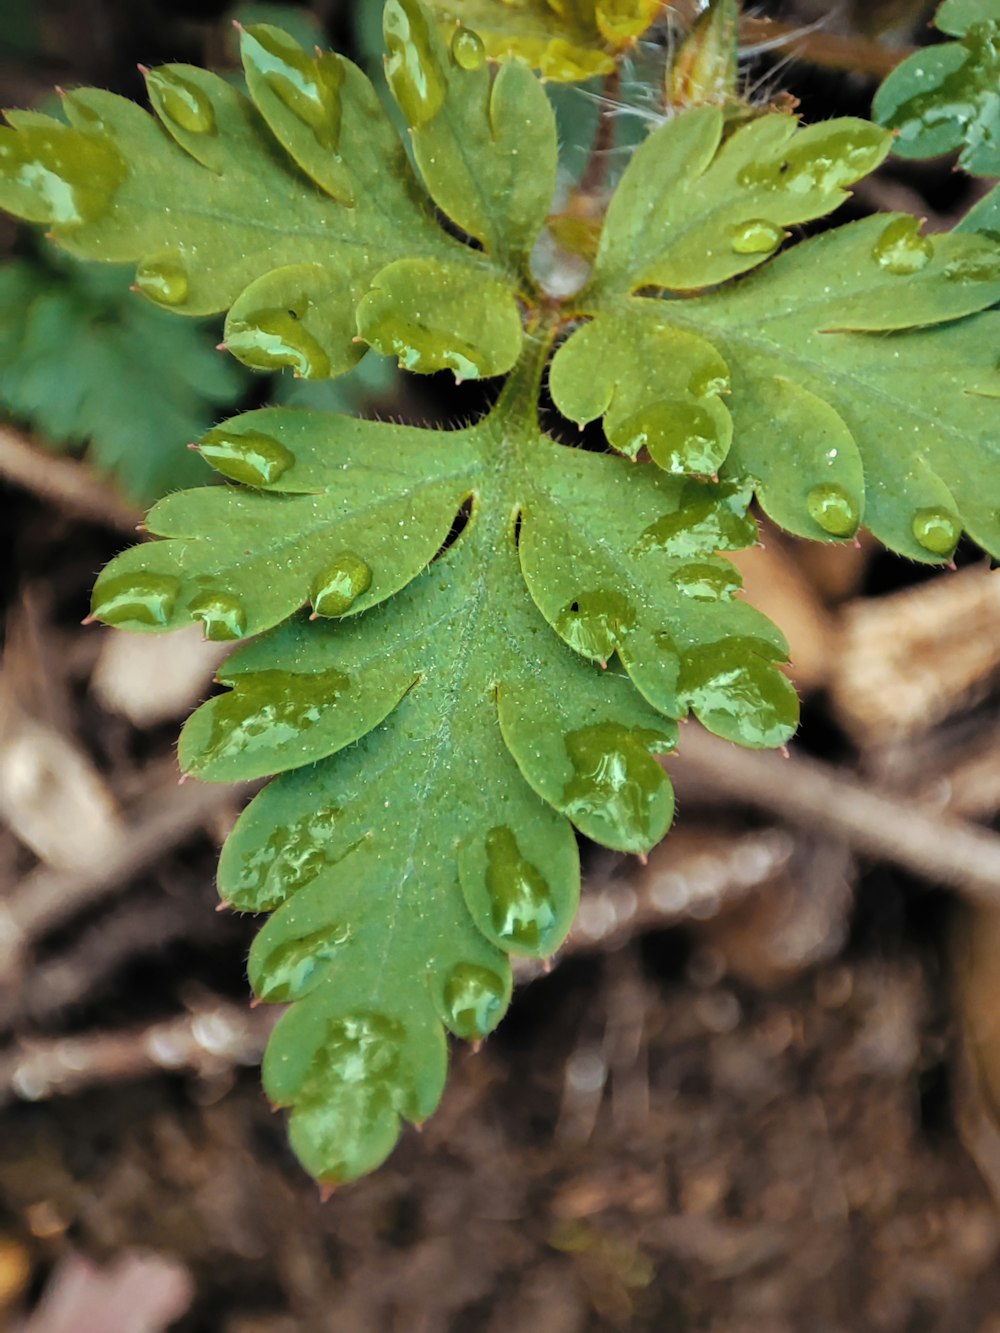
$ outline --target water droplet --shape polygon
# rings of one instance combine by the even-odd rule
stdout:
[[[945,277],[952,281],[975,282],[995,282],[1000,280],[1000,250],[993,243],[985,246],[980,250],[957,258],[947,264],[944,270]]]
[[[730,228],[730,244],[735,253],[743,255],[770,254],[780,246],[786,234],[783,228],[765,219],[753,219]]]
[[[459,23],[453,35],[451,43],[451,54],[456,64],[461,68],[468,71],[477,70],[484,65],[486,57],[484,44],[478,34]]]
[[[872,248],[872,256],[878,264],[889,272],[901,276],[915,273],[923,269],[933,256],[934,248],[931,239],[920,234],[920,219],[913,217],[899,217],[886,226]]]
[[[434,41],[425,12],[414,0],[389,0],[384,10],[384,29],[387,51],[386,76],[393,94],[407,120],[413,127],[418,128],[433,119],[443,103],[446,92],[446,82],[434,49]]]
[[[707,562],[694,562],[680,566],[673,575],[673,581],[678,590],[690,598],[705,601],[716,601],[728,599],[742,586],[740,577],[734,567],[726,563],[714,564]]]
[[[557,923],[555,910],[549,887],[540,871],[521,854],[515,836],[508,827],[495,827],[487,834],[485,847],[487,858],[486,885],[491,901],[491,919],[495,931],[508,947],[543,953]]]
[[[283,942],[266,954],[262,950],[251,957],[251,978],[255,991],[262,1000],[269,1002],[289,1002],[304,997],[323,977],[327,967],[350,938],[350,929],[337,927],[316,931],[302,938]]]
[[[210,736],[202,758],[211,763],[288,745],[310,730],[349,688],[349,678],[336,670],[315,673],[297,673],[279,670],[265,670],[239,676],[237,688],[213,701]]]
[[[224,425],[211,430],[200,443],[199,448],[202,454],[219,473],[233,480],[250,486],[261,487],[272,485],[295,463],[295,456],[289,449],[277,440],[263,433],[251,430],[236,433]]]
[[[369,588],[372,581],[372,570],[364,560],[352,553],[342,553],[313,580],[310,597],[315,615],[325,617],[338,617],[344,615]]]
[[[280,29],[264,25],[251,25],[243,30],[241,41],[245,62],[257,69],[268,86],[293,114],[309,126],[322,146],[335,151],[339,140],[341,117],[341,91],[345,71],[338,57],[331,53],[321,53],[315,58],[310,57],[294,39]]]
[[[226,593],[209,591],[201,594],[189,602],[188,610],[192,617],[202,623],[206,639],[213,641],[232,641],[244,637],[246,632],[246,612],[240,600]]]
[[[331,850],[338,808],[328,806],[305,818],[277,827],[263,843],[253,842],[250,850],[240,860],[234,881],[226,883],[226,895],[240,910],[252,912],[271,912],[336,860]]]
[[[797,721],[797,698],[789,681],[773,664],[774,648],[766,642],[749,638],[732,637],[688,650],[683,660],[679,688],[681,697],[710,731],[741,744],[756,748],[769,748],[784,744],[793,732]]]
[[[308,1072],[298,1092],[289,1128],[293,1148],[306,1167],[319,1179],[334,1184],[354,1178],[373,1169],[387,1156],[398,1136],[398,1114],[416,1111],[412,1092],[403,1076],[402,1052],[406,1034],[402,1025],[380,1014],[361,1012],[329,1021]]]
[[[739,173],[738,183],[745,188],[761,188],[802,196],[816,190],[826,193],[843,187],[866,175],[877,166],[884,154],[885,131],[874,125],[857,124],[847,128],[832,128],[822,135],[816,134],[803,140],[797,137],[775,158],[753,162]]]
[[[680,494],[678,510],[665,515],[647,528],[640,537],[635,549],[638,554],[651,550],[658,550],[669,556],[682,559],[701,556],[711,550],[734,550],[752,546],[759,538],[756,522],[746,511],[748,500],[746,493],[737,483],[724,481],[714,487],[692,480],[685,485]]]
[[[726,449],[717,421],[705,407],[676,400],[662,400],[643,409],[607,431],[613,447],[633,458],[644,446],[660,468],[671,473],[690,473],[708,475],[715,473],[725,457]]]
[[[701,398],[719,396],[731,392],[731,381],[728,371],[720,364],[714,365],[710,364],[691,375],[688,387],[691,395]]]
[[[627,633],[635,627],[636,616],[626,596],[613,591],[601,591],[581,594],[564,609],[557,620],[556,630],[575,651],[595,661],[607,662],[613,655]]]
[[[122,625],[130,622],[147,626],[166,626],[171,618],[180,588],[180,580],[173,576],[139,572],[132,574],[125,574],[99,582],[95,589],[91,612],[94,617],[110,625]]]
[[[666,736],[645,729],[630,729],[614,723],[602,723],[570,732],[564,740],[575,774],[563,793],[563,809],[571,819],[585,823],[588,830],[598,826],[605,840],[622,850],[643,850],[665,832],[673,812],[672,790],[665,773],[649,752],[667,752],[673,744]]]
[[[494,1029],[505,1009],[507,994],[504,982],[495,972],[478,965],[463,963],[452,969],[444,988],[444,1021],[455,1035],[468,1040],[481,1039]]]
[[[116,149],[105,138],[53,124],[52,129],[29,125],[10,133],[6,130],[0,145],[0,177],[30,192],[45,210],[44,221],[67,228],[98,220],[108,212],[115,192],[125,178],[127,169]]]
[[[832,483],[825,483],[814,487],[807,493],[806,506],[809,514],[815,523],[830,535],[839,538],[848,538],[854,535],[860,523],[860,508],[853,498],[841,487]]]
[[[156,259],[145,260],[138,266],[135,277],[135,285],[146,296],[156,302],[168,306],[178,306],[186,300],[190,286],[188,274],[179,257],[164,256]]]
[[[912,520],[912,531],[916,540],[925,550],[943,558],[949,558],[953,553],[961,536],[962,525],[954,514],[942,509],[930,507],[917,510]]]
[[[330,373],[329,358],[318,340],[307,330],[299,317],[288,309],[275,308],[256,312],[238,320],[231,319],[226,328],[226,346],[239,360],[252,368],[271,371],[290,367],[298,378],[327,378]]]
[[[364,329],[365,339],[385,356],[395,356],[401,368],[417,373],[428,373],[441,369],[449,370],[462,381],[477,379],[490,369],[489,360],[483,352],[462,338],[453,330],[443,330],[421,322],[419,313],[413,316],[394,310],[387,310],[377,317],[367,320]]]
[[[216,126],[214,109],[207,95],[192,82],[179,74],[168,65],[147,71],[146,80],[152,104],[163,120],[190,134],[205,134],[214,132]]]

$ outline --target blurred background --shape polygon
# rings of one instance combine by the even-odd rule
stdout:
[[[256,1067],[273,1016],[249,1006],[244,964],[255,923],[215,911],[214,862],[247,790],[178,785],[174,746],[180,721],[209,691],[220,651],[186,632],[155,641],[81,624],[96,571],[135,537],[144,507],[168,490],[208,480],[185,444],[222,416],[272,400],[427,422],[475,413],[480,390],[406,377],[372,355],[346,381],[317,386],[247,373],[214,350],[219,328],[162,314],[129,292],[130,273],[78,265],[0,218],[0,560],[4,625],[0,711],[0,1328],[30,1333],[577,1333],[616,1328],[675,1333],[1000,1333],[1000,836],[990,830],[1000,808],[1000,585],[977,550],[961,546],[952,571],[927,571],[869,545],[808,547],[765,528],[763,546],[737,558],[751,598],[787,631],[805,718],[791,758],[737,753],[688,727],[677,764],[678,827],[646,864],[585,846],[585,895],[577,927],[548,974],[524,968],[509,1018],[478,1053],[457,1045],[445,1102],[420,1135],[409,1129],[383,1170],[325,1201],[295,1162],[260,1092]],[[309,43],[328,42],[378,72],[378,0],[317,0],[311,7],[182,0],[0,0],[0,105],[51,108],[54,86],[93,83],[140,99],[138,62],[191,61],[234,72],[231,20],[281,22]],[[929,5],[907,0],[831,5],[791,0],[754,6],[743,29],[744,79],[758,100],[792,94],[808,118],[866,113],[876,84],[912,46],[933,40]],[[886,207],[918,213],[932,232],[953,225],[983,188],[943,161],[889,164],[859,186],[838,221]],[[608,178],[613,182],[656,99],[646,71],[663,65],[662,51],[646,49],[627,72]],[[595,126],[598,87],[556,90],[568,186],[582,172]]]

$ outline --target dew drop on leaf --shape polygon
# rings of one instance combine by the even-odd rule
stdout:
[[[125,164],[116,149],[105,139],[59,126],[50,129],[27,125],[0,143],[0,177],[31,191],[45,207],[48,221],[54,225],[68,228],[99,220],[109,211],[114,193],[127,175]]]
[[[546,952],[546,944],[558,922],[550,889],[541,872],[522,855],[513,832],[506,825],[491,829],[486,838],[486,885],[491,901],[491,919],[496,934],[510,948],[521,948],[536,952]]]
[[[307,674],[276,670],[265,670],[240,676],[238,688],[212,702],[210,737],[198,760],[207,764],[289,745],[318,723],[324,714],[349,688],[349,677],[335,670]]]
[[[949,281],[974,282],[992,282],[1000,280],[1000,248],[993,245],[978,252],[952,260],[944,269],[944,275]]]
[[[585,821],[589,831],[596,820],[611,844],[625,850],[645,850],[666,830],[673,808],[672,791],[666,775],[650,754],[651,749],[661,752],[671,749],[671,742],[654,732],[627,728],[615,723],[601,723],[570,732],[565,739],[566,748],[575,773],[563,792],[563,810],[573,821]]]
[[[451,54],[456,64],[464,70],[471,71],[481,68],[485,62],[486,57],[484,44],[478,34],[460,24],[456,29],[451,42]]]
[[[206,639],[220,642],[237,640],[245,636],[247,623],[245,608],[238,598],[223,592],[208,591],[199,595],[189,603],[188,610],[192,617],[202,623]]]
[[[562,610],[556,625],[557,632],[577,652],[596,661],[607,662],[617,649],[623,638],[635,626],[636,616],[627,598],[618,592],[608,590],[581,594]]]
[[[334,860],[329,850],[339,809],[327,808],[321,813],[278,826],[263,843],[257,843],[241,857],[233,878],[226,886],[226,897],[241,910],[255,912],[273,911],[293,893],[311,881]]]
[[[380,1014],[360,1012],[330,1022],[296,1103],[289,1129],[293,1148],[308,1170],[323,1182],[338,1183],[375,1168],[389,1152],[398,1134],[397,1110],[406,1093],[400,1085],[401,1053],[405,1034],[401,1025]]]
[[[270,951],[253,959],[253,982],[260,999],[269,1002],[288,1002],[302,997],[321,979],[326,967],[350,938],[350,930],[346,927],[318,930],[302,938],[283,942]]]
[[[920,219],[913,217],[900,217],[889,223],[882,232],[872,248],[872,256],[879,265],[891,273],[899,275],[908,275],[922,270],[932,257],[934,252],[933,242],[929,238],[920,234]]]
[[[171,618],[180,588],[180,580],[173,576],[139,572],[109,579],[96,587],[91,612],[94,617],[110,625],[136,624],[148,626],[166,626]]]
[[[731,392],[731,380],[728,372],[723,372],[713,364],[695,372],[691,377],[688,384],[689,392],[696,397],[714,397]]]
[[[961,535],[961,525],[956,516],[943,509],[930,507],[918,510],[914,515],[911,526],[914,538],[926,551],[943,558],[949,558],[953,553]]]
[[[242,43],[245,60],[258,70],[268,86],[293,114],[310,127],[321,145],[335,151],[339,141],[341,118],[341,90],[344,78],[344,69],[339,59],[331,53],[320,53],[315,59],[310,57],[293,38],[279,29],[265,25],[251,25],[244,29]]]
[[[677,511],[663,516],[644,531],[636,545],[637,554],[654,549],[676,558],[684,558],[703,554],[707,549],[724,550],[739,549],[753,545],[758,540],[758,529],[755,521],[738,502],[738,492],[725,483],[709,491],[702,483],[690,482],[690,492],[682,493],[682,503]]]
[[[147,71],[146,80],[153,106],[164,122],[171,122],[182,131],[191,134],[206,134],[215,132],[216,124],[214,110],[211,102],[202,90],[168,66],[164,66]]]
[[[485,1037],[496,1025],[504,1010],[506,1001],[506,988],[502,979],[494,972],[479,965],[462,963],[452,970],[444,986],[444,1020],[450,1030],[461,1038],[473,1040]]]
[[[738,224],[731,229],[730,236],[731,247],[735,253],[749,255],[772,253],[780,246],[785,236],[783,228],[765,219],[755,219]]]
[[[366,562],[353,553],[345,553],[339,556],[318,575],[312,584],[310,598],[315,615],[325,617],[338,617],[344,615],[370,586],[372,581],[372,570]]]
[[[832,483],[825,483],[814,487],[807,493],[806,506],[809,514],[815,523],[831,536],[842,538],[852,537],[857,530],[860,520],[859,506],[844,488]]]
[[[676,400],[662,400],[639,411],[609,430],[609,438],[617,449],[629,456],[635,456],[644,446],[659,467],[670,473],[689,473],[710,475],[717,471],[726,456],[726,444],[721,438],[717,422],[705,407]]]
[[[738,183],[745,188],[760,188],[803,196],[816,190],[829,191],[841,188],[865,175],[877,166],[882,156],[886,133],[878,127],[859,123],[849,128],[833,128],[821,136],[813,136],[802,142],[794,142],[776,158],[751,163],[738,174]]]
[[[425,11],[411,0],[389,0],[384,13],[384,28],[387,51],[386,77],[395,98],[410,124],[418,128],[433,119],[443,103],[446,90],[445,78],[436,57]]]
[[[158,258],[145,260],[139,264],[135,277],[135,287],[154,302],[167,306],[179,306],[187,299],[190,286],[188,273],[179,257],[163,256]]]
[[[681,593],[695,600],[716,601],[727,599],[741,586],[741,581],[735,569],[731,566],[714,565],[703,562],[693,562],[679,567],[673,576],[674,584]]]
[[[229,350],[241,361],[252,368],[268,371],[290,368],[297,378],[327,378],[330,372],[329,358],[320,344],[306,328],[297,316],[285,309],[275,308],[256,312],[238,321],[231,321],[226,327],[226,343]]]
[[[768,645],[746,639],[728,638],[687,651],[683,659],[679,687],[681,694],[706,728],[718,735],[752,748],[774,748],[788,740],[797,722],[797,698],[787,678],[758,652],[772,652]]]
[[[233,480],[247,485],[260,487],[274,484],[295,463],[295,456],[288,448],[277,440],[261,432],[251,431],[236,433],[221,425],[209,432],[199,444],[200,453],[221,474]]]

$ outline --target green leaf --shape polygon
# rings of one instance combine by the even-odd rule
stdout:
[[[384,13],[388,83],[400,108],[412,126],[413,155],[432,198],[454,222],[517,272],[528,277],[530,252],[549,210],[555,190],[558,152],[554,114],[542,87],[526,67],[516,62],[503,65],[492,82],[482,43],[474,33],[459,27],[447,46],[422,6],[412,0],[388,0]]]
[[[575,833],[641,856],[666,832],[673,814],[668,756],[684,716],[747,746],[781,745],[798,716],[780,632],[740,598],[740,579],[722,553],[755,543],[752,494],[786,527],[822,539],[849,539],[862,519],[894,548],[922,560],[948,560],[962,526],[996,552],[1000,313],[1000,254],[988,234],[923,237],[915,218],[876,218],[824,233],[771,259],[786,229],[833,209],[859,174],[883,160],[889,135],[855,120],[799,130],[790,116],[766,115],[723,139],[723,115],[710,107],[674,116],[638,153],[608,214],[591,283],[568,297],[543,290],[526,261],[551,194],[552,125],[527,71],[511,63],[490,83],[476,38],[446,24],[447,43],[417,0],[392,0],[386,11],[389,81],[410,121],[425,199],[357,70],[333,58],[307,56],[261,27],[243,37],[255,104],[184,66],[150,80],[164,128],[117,98],[75,93],[72,104],[93,178],[75,172],[76,139],[61,139],[30,115],[3,141],[10,206],[65,214],[58,235],[110,258],[124,245],[143,260],[139,283],[182,310],[211,292],[228,312],[227,341],[245,359],[311,376],[349,368],[365,342],[419,370],[511,376],[488,415],[463,429],[417,429],[281,408],[247,413],[204,434],[199,452],[232,485],[171,495],[149,515],[155,540],[114,560],[95,587],[94,616],[151,632],[199,620],[213,639],[251,639],[219,672],[224,689],[190,718],[179,747],[185,770],[209,781],[279,775],[241,815],[219,864],[222,896],[240,910],[274,912],[251,952],[250,977],[261,998],[291,1003],[268,1046],[263,1079],[274,1103],[291,1108],[291,1142],[309,1169],[330,1183],[356,1177],[386,1157],[405,1119],[420,1123],[435,1107],[446,1071],[445,1033],[480,1040],[496,1025],[510,997],[510,955],[549,956],[567,934],[580,886]],[[612,56],[653,16],[644,3],[468,7],[486,18],[541,21],[545,41],[592,22]],[[559,445],[538,427],[540,385],[558,339],[549,379],[556,406],[580,423],[603,417],[614,454]]]
[[[448,369],[461,380],[503,374],[515,365],[522,345],[521,313],[507,285],[485,279],[478,284],[477,297],[484,305],[470,303],[468,278],[431,261],[403,260],[384,269],[358,308],[357,323],[362,338],[379,352],[396,357],[403,368],[426,373]]]
[[[1000,186],[996,186],[974,205],[958,225],[957,230],[983,233],[996,242],[1000,242]]]
[[[198,618],[218,637],[243,637],[276,625],[229,660],[220,677],[231,689],[198,709],[181,737],[184,768],[207,780],[230,780],[289,770],[250,805],[227,845],[219,871],[222,895],[242,910],[276,910],[251,956],[251,976],[261,997],[297,1002],[271,1039],[264,1080],[274,1101],[293,1107],[292,1141],[308,1168],[327,1180],[348,1179],[374,1166],[392,1148],[400,1117],[421,1120],[433,1109],[444,1073],[442,1024],[460,1036],[482,1037],[497,1023],[510,995],[509,953],[548,956],[569,930],[579,888],[573,826],[613,847],[642,854],[666,833],[674,808],[669,780],[656,758],[676,744],[676,720],[692,708],[711,728],[751,744],[780,743],[795,729],[796,696],[773,664],[785,655],[781,635],[733,596],[739,576],[713,552],[756,540],[743,495],[666,477],[658,469],[559,447],[537,433],[532,406],[549,341],[541,339],[484,422],[460,431],[430,431],[272,408],[246,414],[209,433],[201,452],[243,487],[179,493],[152,510],[149,529],[168,538],[118,556],[96,584],[93,613],[107,621],[155,631]],[[472,513],[457,541],[445,541],[465,501]],[[289,616],[311,596],[320,621]]]
[[[200,469],[184,445],[205,431],[220,408],[230,406],[240,395],[244,383],[236,368],[212,350],[217,337],[201,323],[179,324],[129,291],[130,278],[118,269],[106,270],[68,262],[56,265],[40,259],[8,262],[0,271],[0,406],[38,431],[44,444],[70,448],[86,446],[89,462],[112,476],[131,499],[143,503],[200,478]]]
[[[246,0],[231,6],[220,22],[224,37],[227,41],[227,53],[231,50],[234,64],[238,59],[237,50],[241,31],[251,25],[265,24],[278,27],[294,39],[305,51],[314,51],[317,47],[324,48],[328,46],[323,24],[319,18],[306,7],[265,0]],[[234,43],[231,49],[228,44],[229,39]]]
[[[831,541],[852,537],[861,520],[882,542],[909,557],[930,562],[949,559],[964,527],[987,551],[1000,552],[1000,521],[993,501],[1000,479],[995,410],[984,397],[997,390],[996,315],[975,314],[1000,299],[1000,252],[990,239],[969,235],[921,236],[916,219],[893,215],[866,219],[799,244],[741,283],[683,301],[629,300],[576,331],[555,357],[550,383],[559,410],[582,422],[604,413],[610,441],[630,453],[640,444],[668,470],[706,471],[733,443],[725,469],[755,488],[763,506],[779,524],[803,536]]]
[[[606,435],[613,448],[632,458],[643,449],[667,472],[712,475],[720,468],[732,443],[732,420],[721,396],[730,390],[728,367],[714,347],[702,338],[671,324],[669,304],[636,301],[581,328],[560,351],[551,370],[550,387],[559,409],[581,425],[603,415]]]
[[[648,467],[636,468],[607,457],[580,454],[568,468],[556,454],[547,458],[524,514],[520,550],[525,579],[546,620],[569,645],[593,661],[604,664],[616,653],[646,700],[668,717],[683,718],[690,708],[708,728],[750,747],[781,745],[794,730],[798,703],[788,682],[770,663],[785,660],[787,645],[775,627],[751,607],[733,598],[741,582],[730,563],[711,554],[717,549],[737,549],[757,540],[753,523],[745,520],[746,493],[669,479]],[[730,674],[711,701],[706,682],[716,668]]]
[[[523,58],[545,78],[563,82],[575,82],[611,72],[624,52],[660,17],[661,0],[569,0],[523,0],[515,6],[504,0],[430,0],[430,6],[447,26],[466,25],[480,35],[489,58],[496,59],[512,54]]]
[[[591,285],[592,300],[654,286],[683,292],[717,284],[764,263],[783,243],[786,227],[825,215],[848,197],[845,188],[875,168],[890,150],[890,135],[864,121],[844,118],[800,129],[795,117],[781,113],[766,114],[742,127],[722,143],[725,121],[722,108],[706,105],[674,117],[652,133],[633,156],[607,211]]]
[[[271,408],[245,414],[208,433],[200,450],[224,475],[260,489],[211,488],[173,494],[156,505],[147,518],[149,532],[172,540],[141,545],[124,552],[105,569],[94,587],[92,615],[135,630],[155,631],[200,621],[210,639],[239,639],[275,626],[309,602],[315,615],[326,617],[358,613],[392,595],[418,574],[443,544],[458,508],[472,490],[476,460],[459,435],[352,420],[327,414]]]
[[[350,63],[330,53],[309,56],[281,30],[258,24],[243,31],[241,43],[251,100],[220,78],[190,66],[170,65],[149,72],[147,80],[157,120],[120,96],[84,89],[64,97],[70,127],[36,113],[10,112],[11,130],[0,130],[0,205],[31,221],[48,223],[60,245],[83,258],[138,262],[137,284],[150,298],[180,313],[205,314],[231,309],[226,343],[236,356],[258,370],[291,367],[299,376],[324,377],[349,371],[360,355],[354,311],[381,271],[401,258],[433,262],[452,284],[512,284],[488,256],[452,238],[439,226],[407,166],[402,148],[367,79]],[[517,189],[511,209],[523,219],[519,245],[527,245],[531,222],[527,191]],[[496,188],[533,176],[527,161],[520,172],[508,168]]]
[[[960,40],[921,49],[899,64],[880,86],[873,103],[874,118],[898,134],[892,149],[903,158],[927,158],[959,150],[959,165],[975,175],[1000,176],[1000,5],[996,0],[949,0],[939,8],[935,21],[940,30],[955,36]]]

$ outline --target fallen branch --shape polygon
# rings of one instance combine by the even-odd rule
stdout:
[[[10,426],[0,425],[0,478],[27,490],[72,515],[136,538],[136,527],[143,515],[116,496],[113,485],[95,475],[82,463],[47,453],[32,444],[28,437]]]
[[[68,1095],[93,1086],[136,1079],[158,1072],[190,1072],[206,1078],[236,1066],[254,1066],[260,1061],[266,1041],[282,1010],[279,1005],[256,1010],[222,1001],[198,1011],[138,1029],[45,1040],[22,1039],[13,1050],[0,1056],[0,1103],[17,1099],[37,1101],[58,1095]]]
[[[150,803],[153,812],[125,832],[116,850],[101,865],[78,872],[37,869],[27,876],[7,899],[0,911],[0,964],[6,977],[11,975],[11,965],[27,945],[80,912],[116,892],[155,861],[254,790],[252,784],[228,785],[206,785],[191,782],[182,786],[171,784]]]
[[[859,853],[889,861],[928,881],[952,887],[972,902],[1000,906],[1000,836],[923,806],[890,797],[812,759],[797,756],[787,761],[775,754],[744,750],[715,738],[694,726],[686,727],[680,754],[668,764],[682,797],[703,796],[742,803],[798,825],[810,831],[840,837]]]

